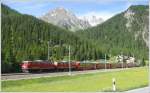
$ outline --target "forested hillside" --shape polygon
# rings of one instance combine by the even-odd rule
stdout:
[[[79,36],[89,40],[90,41],[95,43],[95,45],[99,47],[103,53],[109,53],[107,54],[117,55],[122,53],[125,55],[135,56],[138,59],[148,59],[148,19],[149,15],[148,14],[148,6],[140,5],[136,5],[128,8],[126,11],[119,14],[113,17],[101,24],[95,27],[80,31],[77,31],[76,34],[79,35]]]
[[[34,17],[29,15],[25,15],[21,14],[14,10],[2,4],[2,8],[1,6],[2,12],[2,27],[1,31],[2,43],[2,53],[1,51],[2,59],[2,72],[14,72],[19,71],[19,64],[24,60],[36,60],[40,59],[41,60],[45,60],[47,59],[48,41],[51,41],[49,46],[50,50],[50,59],[57,60],[61,60],[66,56],[68,55],[68,45],[72,46],[71,47],[71,60],[78,60],[93,59],[95,60],[100,58],[104,56],[103,55],[99,49],[100,48],[97,48],[88,41],[84,39],[80,39],[76,34],[70,31],[65,30],[48,23],[45,22]]]

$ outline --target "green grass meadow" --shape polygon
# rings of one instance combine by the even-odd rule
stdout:
[[[6,81],[2,81],[2,91],[9,92],[7,91],[16,92],[29,92],[27,91],[34,92],[41,92],[39,91],[48,92],[72,92],[70,91],[77,92],[89,92],[108,91],[112,91],[112,78],[116,78],[116,83],[117,91],[123,91],[132,89],[142,87],[148,86],[148,68],[146,67],[139,67],[141,68],[136,68],[128,69],[120,71],[114,72],[100,72],[92,74],[77,75],[67,76],[49,77],[32,79],[24,80]]]

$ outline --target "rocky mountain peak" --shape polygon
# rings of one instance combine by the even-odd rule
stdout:
[[[48,13],[53,14],[53,13],[57,14],[68,15],[73,15],[73,13],[70,13],[72,12],[62,7],[58,7],[54,9],[49,11]]]
[[[88,21],[91,26],[95,26],[104,22],[105,21],[101,18],[94,15],[90,16],[85,16],[80,18],[86,21]]]
[[[67,10],[62,7],[58,7],[56,8],[51,10],[43,16],[39,19],[41,19],[49,23],[51,23],[60,27],[71,30],[72,31],[78,30],[80,29],[84,29],[90,27],[90,25],[87,21],[81,20],[77,17],[76,16],[76,15],[71,12],[72,11]]]
[[[52,9],[45,14],[45,15],[40,18],[41,19],[49,23],[51,23],[60,27],[73,31],[80,30],[80,29],[84,29],[88,28],[92,26],[96,26],[97,24],[101,24],[103,21],[103,19],[93,15],[94,16],[88,16],[78,17],[72,12],[62,7],[59,7]]]

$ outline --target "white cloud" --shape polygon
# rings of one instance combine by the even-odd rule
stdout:
[[[80,18],[87,17],[96,16],[98,18],[102,18],[104,21],[110,18],[116,14],[118,13],[116,12],[117,13],[105,12],[98,12],[92,11],[84,14],[82,14],[76,15]]]

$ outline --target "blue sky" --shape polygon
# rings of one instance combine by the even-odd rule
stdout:
[[[148,0],[2,0],[2,4],[3,3],[16,10],[24,14],[29,14],[34,16],[39,17],[43,15],[47,12],[54,8],[59,7],[63,7],[71,11],[77,15],[78,16],[89,16],[93,15],[101,17],[106,20],[107,19],[116,14],[121,12],[125,10],[131,5],[146,5],[148,4]]]

